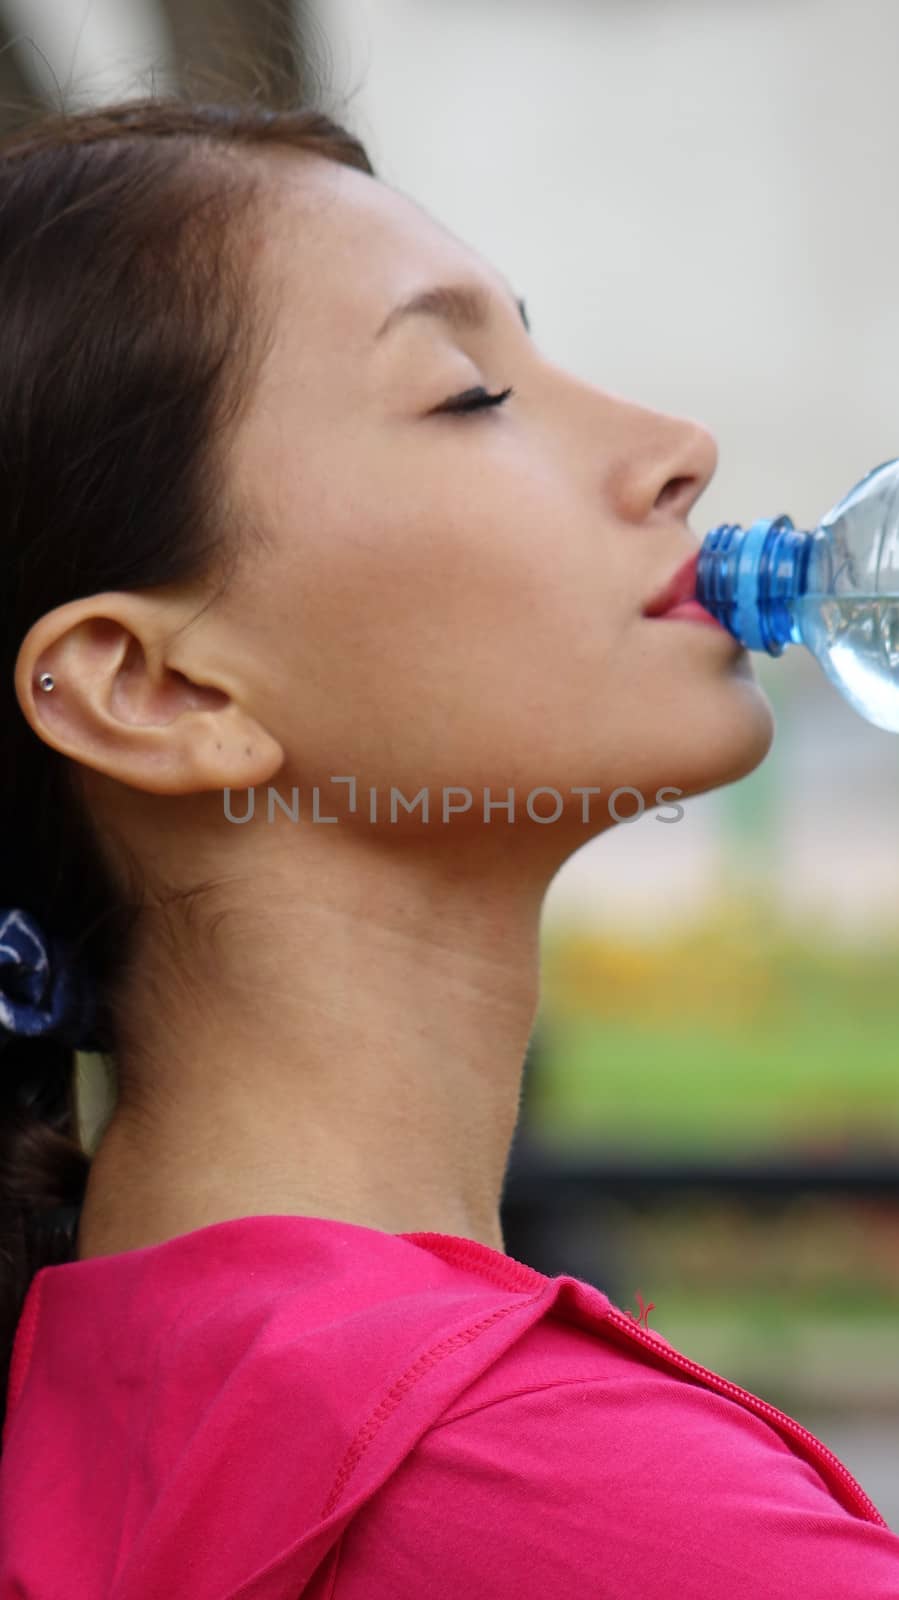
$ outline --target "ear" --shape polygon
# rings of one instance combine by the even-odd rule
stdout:
[[[221,649],[213,653],[214,667],[203,671],[203,634],[188,639],[183,626],[193,615],[175,601],[150,594],[113,592],[93,595],[56,608],[33,625],[20,647],[15,673],[16,692],[23,714],[39,738],[66,756],[131,787],[153,793],[175,795],[230,788],[243,789],[267,782],[284,763],[283,748],[240,702],[240,686],[221,666]],[[48,693],[40,687],[39,678],[51,672],[55,687]],[[177,652],[181,670],[171,662]]]

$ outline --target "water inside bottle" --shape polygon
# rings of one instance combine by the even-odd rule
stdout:
[[[806,594],[795,601],[794,617],[803,641],[816,655],[820,665],[855,710],[872,723],[891,732],[899,732],[899,596],[879,594]]]

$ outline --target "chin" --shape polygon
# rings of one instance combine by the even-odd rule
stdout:
[[[755,678],[746,677],[738,684],[730,683],[726,707],[722,706],[693,723],[694,736],[688,759],[679,763],[683,776],[677,781],[685,796],[705,792],[744,778],[757,768],[769,753],[777,731],[773,707]],[[739,691],[739,703],[735,705],[735,691]]]

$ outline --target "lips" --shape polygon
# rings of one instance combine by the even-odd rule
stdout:
[[[647,617],[660,616],[682,603],[695,599],[697,566],[700,552],[698,548],[677,571],[664,588],[644,608],[643,615]]]

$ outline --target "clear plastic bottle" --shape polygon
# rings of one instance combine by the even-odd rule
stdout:
[[[899,732],[899,457],[871,470],[810,532],[796,530],[789,516],[758,520],[749,529],[723,523],[705,535],[697,562],[696,599],[746,648],[780,656],[788,644],[804,644],[849,703],[867,720],[888,731]]]

